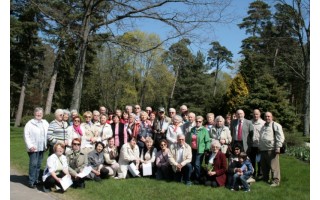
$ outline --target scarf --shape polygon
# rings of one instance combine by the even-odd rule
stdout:
[[[79,133],[80,136],[84,135],[82,134],[82,130],[80,129],[80,125],[78,126],[73,125],[74,130],[78,133]]]

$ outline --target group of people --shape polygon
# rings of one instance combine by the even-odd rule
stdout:
[[[119,109],[114,113],[109,112],[103,105],[98,110],[83,112],[84,122],[76,110],[71,111],[60,109],[55,110],[55,119],[49,124],[43,117],[43,109],[38,107],[34,111],[34,118],[25,125],[24,132],[24,137],[29,158],[29,187],[35,188],[37,184],[44,153],[49,148],[49,155],[42,178],[44,191],[48,192],[55,186],[62,188],[61,181],[64,176],[70,177],[73,182],[73,187],[84,188],[86,179],[91,179],[97,181],[111,177],[118,179],[133,177],[147,176],[162,180],[173,180],[187,185],[200,184],[215,187],[225,186],[232,190],[237,190],[241,187],[245,192],[250,191],[249,179],[261,177],[264,181],[269,182],[269,173],[271,172],[271,186],[280,186],[280,171],[279,158],[280,148],[285,140],[281,125],[273,121],[272,112],[265,112],[265,121],[261,119],[261,112],[257,109],[253,110],[253,120],[247,120],[243,110],[238,109],[233,120],[230,115],[215,117],[213,113],[208,113],[205,120],[201,115],[197,116],[184,105],[180,107],[180,114],[173,108],[169,108],[169,117],[162,106],[155,112],[149,105],[143,112],[140,105],[131,106],[127,105],[124,112]],[[91,170],[85,177],[78,176],[89,165]]]

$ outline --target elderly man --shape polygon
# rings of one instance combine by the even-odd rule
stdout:
[[[154,136],[155,146],[158,150],[162,149],[160,147],[160,142],[162,139],[166,139],[166,134],[169,124],[171,123],[171,119],[165,115],[165,111],[164,107],[159,107],[158,110],[158,119],[157,119],[155,124],[154,125]]]
[[[280,165],[279,161],[280,147],[282,147],[285,137],[282,128],[280,124],[273,121],[273,116],[271,112],[265,112],[265,120],[266,122],[262,128],[261,128],[259,144],[259,148],[261,155],[261,163],[263,174],[263,180],[268,182],[269,178],[269,173],[271,169],[272,176],[272,184],[269,186],[275,187],[280,185]]]
[[[186,105],[182,105],[180,108],[180,113],[181,117],[183,114],[188,112],[188,109]]]
[[[184,135],[186,135],[190,134],[192,128],[196,126],[195,117],[195,113],[191,112],[188,115],[188,122],[185,122],[182,127],[182,128]]]
[[[237,119],[234,119],[231,124],[231,131],[233,147],[236,145],[234,144],[239,144],[244,148],[240,151],[244,151],[248,153],[246,154],[250,154],[251,149],[252,145],[253,130],[253,126],[251,121],[244,118],[245,114],[243,110],[239,109],[236,113]]]
[[[260,133],[261,129],[265,123],[265,121],[261,119],[261,113],[259,109],[254,109],[253,112],[253,117],[252,122],[254,129],[253,137],[253,141],[251,151],[249,155],[248,155],[250,159],[254,169],[253,176],[256,177],[256,175],[259,176],[261,176],[261,169],[260,161],[258,162],[257,163],[258,170],[256,167],[256,157],[259,153],[259,145]]]
[[[108,112],[108,111],[105,106],[100,106],[99,109],[99,113],[102,114],[107,114]]]
[[[170,149],[168,157],[169,157],[169,161],[172,166],[174,173],[174,177],[177,182],[183,181],[186,185],[190,186],[191,185],[190,176],[191,178],[192,168],[191,162],[192,158],[192,152],[191,148],[185,141],[185,137],[182,133],[177,136],[177,143],[174,144],[170,146]]]
[[[173,108],[169,108],[169,116],[172,120],[173,118],[176,114],[176,109]]]

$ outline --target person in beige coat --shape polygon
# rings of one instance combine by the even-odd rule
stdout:
[[[177,136],[177,143],[170,146],[169,156],[169,161],[172,166],[174,173],[174,179],[178,182],[179,182],[183,181],[186,185],[190,186],[192,184],[190,180],[191,175],[192,171],[192,163],[191,165],[192,157],[192,152],[191,148],[185,141],[185,137],[182,133]]]
[[[230,131],[228,127],[224,126],[225,120],[222,116],[217,116],[215,119],[215,124],[212,130],[211,134],[209,134],[209,135],[212,140],[212,143],[214,140],[218,140],[220,142],[221,146],[221,152],[225,154],[227,153],[228,146],[232,141],[232,137]]]
[[[113,177],[115,176],[120,166],[119,165],[117,161],[119,156],[119,155],[116,145],[115,147],[115,142],[113,137],[109,137],[111,138],[108,138],[108,143],[104,150],[104,156],[105,162],[109,171],[109,175]]]
[[[136,168],[137,171],[140,163],[140,159],[139,154],[140,154],[138,144],[137,146],[137,141],[134,137],[129,141],[130,142],[125,144],[121,147],[119,160],[118,162],[120,166],[118,170],[118,175],[117,179],[125,179],[127,176],[128,167],[132,162],[135,164]]]
[[[80,147],[81,145],[81,139],[79,138],[74,138],[71,143],[72,149],[66,153],[66,155],[69,167],[68,169],[71,176],[73,180],[73,187],[77,188],[77,187],[81,188],[85,188],[85,184],[84,182],[85,178],[81,178],[77,176],[79,174],[78,173],[82,172],[85,167],[88,166],[88,156],[82,151]]]

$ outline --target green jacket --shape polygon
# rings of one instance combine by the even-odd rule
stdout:
[[[204,151],[209,150],[210,150],[211,140],[209,136],[209,134],[206,128],[202,126],[197,130],[196,131],[196,127],[193,127],[190,132],[186,135],[186,143],[190,145],[191,147],[192,135],[195,134],[197,135],[197,147],[198,153],[204,153]]]

